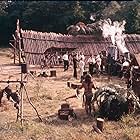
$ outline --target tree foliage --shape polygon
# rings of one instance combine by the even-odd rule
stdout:
[[[14,0],[12,1],[1,1],[0,4],[0,42],[1,44],[5,43],[9,43],[8,42],[14,32],[16,28],[16,23],[17,19],[20,19],[20,24],[23,29],[30,29],[38,31],[46,32],[67,33],[67,32],[66,28],[71,25],[74,24],[78,23],[80,21],[86,23],[84,24],[93,23],[90,19],[90,14],[94,15],[95,19],[95,21],[99,21],[101,19],[110,18],[113,20],[126,20],[126,33],[140,33],[140,2],[139,0],[127,1],[60,1],[23,1]]]

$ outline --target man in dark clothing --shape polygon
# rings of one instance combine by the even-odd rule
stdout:
[[[78,59],[76,58],[76,54],[74,54],[73,59],[73,66],[74,70],[73,77],[77,79],[77,65]]]
[[[93,68],[95,68],[95,66],[96,62],[94,57],[90,54],[90,56],[88,60],[89,68],[89,72],[91,75],[92,77],[93,73]]]
[[[112,57],[111,58],[111,54],[108,54],[107,61],[107,73],[112,76],[113,70],[113,64],[115,63]]]

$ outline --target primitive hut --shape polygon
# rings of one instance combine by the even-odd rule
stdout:
[[[56,65],[57,57],[59,55],[61,56],[66,50],[70,53],[74,51],[82,51],[85,56],[85,62],[86,62],[90,54],[95,55],[99,54],[102,51],[106,51],[107,54],[109,50],[108,48],[112,45],[111,39],[110,37],[106,38],[102,38],[104,37],[100,34],[96,34],[101,32],[97,31],[97,27],[99,28],[98,22],[97,22],[93,24],[88,24],[86,25],[80,22],[75,25],[79,25],[82,29],[82,31],[84,26],[86,30],[83,31],[87,31],[89,33],[90,29],[94,34],[88,34],[84,35],[85,34],[79,35],[65,35],[53,33],[49,33],[43,32],[45,33],[29,30],[24,30],[20,29],[19,22],[19,20],[17,20],[17,30],[15,31],[15,35],[13,35],[14,39],[14,44],[10,44],[14,49],[14,59],[17,54],[19,58],[19,63],[21,62],[20,58],[26,58],[26,63],[32,65],[40,65],[42,60],[45,60],[47,57],[47,63],[53,63],[53,65]],[[133,54],[140,54],[140,35],[136,34],[126,34],[125,41],[126,48]],[[135,55],[135,57],[139,57],[137,59],[138,62],[140,55]],[[96,33],[94,31],[98,32]],[[78,26],[73,26],[76,27]]]
[[[10,45],[14,47],[14,56],[18,55],[19,59],[19,63],[21,58],[23,55],[25,59],[26,57],[26,63],[32,65],[40,65],[42,60],[46,59],[47,56],[47,63],[53,63],[53,65],[56,65],[57,57],[58,55],[62,55],[66,50],[70,53],[74,51],[82,51],[85,56],[85,60],[86,62],[90,54],[95,55],[99,54],[102,51],[106,51],[108,54],[108,48],[112,45],[111,38],[104,38],[101,36],[95,34],[93,35],[75,35],[77,36],[69,35],[65,35],[53,33],[45,33],[29,30],[23,30],[19,28],[19,19],[17,22],[17,29],[14,36],[14,45]],[[125,38],[125,43],[126,47],[132,54],[136,54],[140,53],[140,35],[134,34],[127,35],[129,34],[127,34]]]
[[[87,60],[90,54],[95,55],[96,55],[102,51],[104,51],[108,52],[108,47],[112,44],[110,38],[96,38],[96,36],[90,35],[79,35],[75,36],[69,35],[65,35],[53,33],[46,33],[31,31],[22,30],[22,34],[24,50],[27,64],[38,65],[41,63],[41,59],[43,59],[45,58],[45,54],[51,54],[50,61],[55,61],[54,57],[57,51],[58,52],[61,54],[65,51],[69,51],[70,52],[75,51],[79,51],[83,52],[86,57],[86,61]],[[125,40],[126,46],[130,52],[131,53],[135,54],[140,53],[140,35],[134,34],[132,34],[128,35],[127,33]]]

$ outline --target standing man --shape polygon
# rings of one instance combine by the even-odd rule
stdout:
[[[97,71],[97,75],[100,75],[101,69],[101,63],[102,61],[100,55],[97,55],[96,59]]]
[[[81,51],[79,55],[79,60],[81,60],[81,57],[84,62],[85,58],[85,57],[83,53]]]
[[[73,77],[77,79],[77,64],[78,60],[76,56],[78,54],[74,54],[73,59],[73,68],[74,70]]]
[[[122,70],[122,79],[125,79],[123,78],[128,77],[128,72],[129,74],[128,70],[129,72],[130,61],[125,57],[124,56],[124,61],[122,65],[121,72]]]
[[[83,74],[85,66],[85,63],[82,57],[81,58],[79,63],[80,73],[80,78],[81,78],[80,82],[84,81],[83,80]]]
[[[96,62],[95,63],[95,59],[90,53],[90,56],[88,60],[89,68],[89,72],[92,77],[93,74],[93,68]]]
[[[68,70],[69,64],[68,56],[68,52],[66,52],[63,56],[64,67],[64,71]]]

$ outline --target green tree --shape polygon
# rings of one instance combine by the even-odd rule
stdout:
[[[126,33],[140,33],[140,2],[139,0],[135,0],[131,2],[125,1],[127,2],[122,2],[121,5],[121,9],[114,15],[114,19],[122,20],[126,20]]]
[[[7,27],[8,29],[7,19],[8,13],[4,10],[7,8],[8,4],[8,2],[6,1],[0,1],[0,44],[6,44],[7,40],[8,42],[7,34],[8,36],[8,32]]]
[[[121,5],[116,1],[111,1],[108,5],[108,6],[104,8],[102,12],[103,16],[105,19],[109,17],[114,17],[114,14],[115,16],[117,12],[120,11],[121,7]]]
[[[29,29],[46,32],[67,33],[66,28],[71,25],[81,21],[87,24],[92,22],[90,19],[90,14],[93,14],[97,22],[101,19],[107,18],[111,18],[113,20],[126,20],[126,32],[129,33],[140,33],[140,0],[126,1],[60,1],[28,1],[22,0],[23,1],[14,0],[10,1],[12,2],[4,1],[0,1],[0,43],[8,43],[8,40],[11,39],[12,35],[14,32],[16,28],[16,22],[18,18],[20,19],[20,23],[22,28],[25,29]]]

